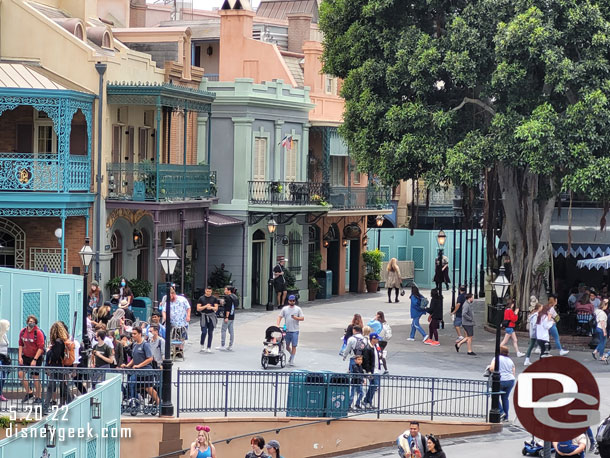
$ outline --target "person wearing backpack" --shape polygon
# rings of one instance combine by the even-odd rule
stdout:
[[[63,368],[66,357],[66,342],[69,341],[69,336],[62,322],[55,322],[51,327],[49,334],[50,342],[50,346],[46,354],[46,366],[49,368]],[[48,386],[44,404],[47,409],[51,402],[55,400],[57,387],[59,389],[59,401],[61,405],[65,405],[68,401],[67,396],[68,392],[66,378],[66,373],[62,371],[56,371],[50,370],[48,373]],[[75,356],[72,352],[72,358]]]
[[[467,337],[455,344],[455,348],[458,353],[460,348],[465,342],[467,345],[468,355],[472,356],[476,356],[476,354],[472,348],[472,342],[474,334],[474,328],[475,324],[474,319],[474,314],[472,306],[473,302],[473,294],[470,293],[466,295],[466,299],[463,305],[462,318],[462,325]]]
[[[423,337],[422,341],[425,342],[429,337],[419,323],[421,316],[425,314],[425,310],[428,306],[428,300],[420,292],[417,286],[413,284],[410,299],[411,301],[410,312],[412,320],[410,336],[407,340],[410,341],[414,341],[417,330],[421,333]]]
[[[21,330],[19,334],[18,359],[19,366],[42,366],[43,359],[42,358],[45,348],[45,340],[43,332],[37,327],[38,321],[35,315],[29,315],[26,320],[27,326]],[[29,399],[34,398],[34,403],[41,403],[41,389],[39,372],[33,371],[27,373],[24,371],[19,371],[19,377],[26,393],[23,402],[27,402]],[[30,389],[29,376],[34,382],[34,392]]]
[[[350,359],[348,372],[352,372],[353,366],[355,364],[355,360],[356,356],[362,356],[367,344],[365,339],[362,333],[362,327],[358,325],[353,325],[353,335],[348,339],[345,351],[344,352],[343,359],[344,361],[349,355]]]
[[[595,440],[597,444],[597,449],[601,458],[610,458],[610,416],[608,416],[599,426],[596,433]]]

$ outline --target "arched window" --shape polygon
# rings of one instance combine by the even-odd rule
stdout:
[[[140,229],[141,239],[139,253],[137,257],[137,278],[143,280],[148,280],[149,261],[150,249],[150,238],[147,231],[144,229]]]
[[[4,218],[0,218],[0,267],[18,268],[23,269],[25,268],[25,232],[16,224],[10,220]]]
[[[122,234],[118,231],[114,231],[111,237],[111,247],[112,257],[110,265],[110,278],[112,279],[122,275],[122,270],[123,262],[122,257],[123,245]]]
[[[301,256],[302,242],[300,232],[296,230],[292,230],[289,232],[288,267],[293,273],[297,274],[301,272]]]

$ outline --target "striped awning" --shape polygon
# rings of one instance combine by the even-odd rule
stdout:
[[[42,67],[34,65],[28,65],[21,63],[5,63],[0,63],[0,88],[43,90],[73,90],[81,92],[91,93],[91,92]]]

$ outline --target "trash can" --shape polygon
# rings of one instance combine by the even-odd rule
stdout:
[[[328,373],[327,378],[328,382],[327,386],[326,403],[326,417],[343,417],[348,415],[350,404],[350,378],[349,374],[335,373]]]
[[[286,415],[292,417],[321,417],[325,416],[325,407],[327,386],[325,374],[299,370],[292,372],[289,379],[289,383]]]
[[[132,311],[136,319],[142,321],[148,321],[150,316],[152,312],[152,302],[150,298],[146,297],[135,297],[132,303]]]
[[[325,271],[320,271],[316,276],[319,283],[320,287],[316,296],[317,299],[330,299],[332,296],[332,270],[327,270]]]

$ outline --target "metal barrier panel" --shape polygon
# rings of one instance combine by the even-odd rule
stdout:
[[[110,374],[119,374],[122,378],[121,393],[121,413],[127,415],[159,415],[159,407],[162,394],[161,390],[162,370],[157,369],[83,368],[74,368],[18,366],[0,366],[1,393],[8,401],[0,401],[0,411],[11,411],[28,413],[39,412],[45,415],[56,406],[66,405],[78,397],[91,391]]]
[[[179,412],[222,412],[225,416],[233,412],[271,412],[275,415],[281,413],[287,416],[332,417],[346,416],[361,389],[363,397],[373,387],[378,387],[371,399],[376,406],[373,411],[383,414],[477,418],[487,418],[489,389],[487,380],[476,380],[386,375],[364,376],[364,378],[343,373],[297,371],[289,372],[178,370],[177,408]]]

